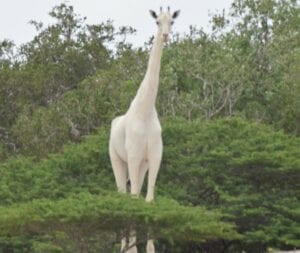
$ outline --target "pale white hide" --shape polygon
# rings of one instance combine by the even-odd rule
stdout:
[[[167,40],[173,21],[178,15],[179,11],[175,12],[172,16],[168,9],[168,12],[161,12],[158,16],[154,11],[150,11],[151,15],[155,18],[158,25],[158,31],[151,50],[147,70],[145,76],[138,90],[136,95],[132,101],[128,110],[125,114],[116,118],[112,121],[109,145],[109,152],[113,170],[117,186],[119,192],[126,192],[127,179],[129,178],[131,187],[131,194],[137,196],[140,194],[144,179],[148,171],[148,184],[147,188],[146,201],[149,202],[154,199],[154,189],[162,157],[163,146],[162,141],[160,124],[155,107],[155,103],[158,90],[159,80],[160,65],[163,47],[164,42]],[[147,253],[155,253],[154,245],[152,240],[148,240],[147,245]],[[132,247],[125,252],[136,253],[137,251],[136,247]],[[135,238],[134,236],[128,239],[131,245],[130,241],[135,243]],[[123,237],[122,244],[123,249],[126,245],[126,241]]]

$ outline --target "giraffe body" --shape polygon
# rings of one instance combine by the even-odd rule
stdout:
[[[153,200],[154,196],[154,187],[162,156],[162,149],[161,126],[155,109],[145,118],[140,115],[134,110],[130,110],[124,115],[113,120],[112,125],[112,131],[110,141],[110,153],[112,164],[116,164],[114,170],[117,185],[119,192],[126,192],[126,186],[128,175],[131,186],[131,194],[139,196],[146,172],[149,170],[148,181],[148,186],[146,200],[149,201]]]

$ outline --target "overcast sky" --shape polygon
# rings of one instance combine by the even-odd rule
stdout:
[[[57,5],[63,2],[73,5],[76,13],[87,17],[87,23],[92,24],[98,24],[109,19],[114,21],[115,26],[131,26],[137,29],[137,34],[129,40],[137,46],[141,46],[156,32],[156,26],[148,11],[150,9],[158,11],[160,6],[166,7],[170,6],[172,10],[181,9],[180,17],[177,19],[173,28],[174,32],[184,33],[189,31],[189,25],[195,25],[201,27],[207,30],[209,26],[209,13],[224,9],[229,9],[230,5],[233,0],[157,0],[71,0],[67,1],[57,0],[0,0],[0,40],[7,39],[11,39],[18,45],[29,41],[35,36],[35,30],[32,25],[28,24],[29,20],[41,21],[45,24],[51,23],[52,21],[48,14],[53,6]]]

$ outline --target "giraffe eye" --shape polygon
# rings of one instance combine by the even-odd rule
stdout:
[[[161,23],[158,21],[156,21],[156,24],[159,25]]]

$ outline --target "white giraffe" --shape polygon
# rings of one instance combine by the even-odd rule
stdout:
[[[156,112],[155,103],[158,91],[161,60],[164,42],[167,42],[170,31],[175,18],[179,15],[179,11],[175,11],[172,15],[169,8],[168,6],[168,12],[163,12],[161,7],[159,15],[150,9],[151,16],[155,19],[158,26],[158,31],[153,43],[145,76],[138,90],[136,95],[132,101],[128,110],[124,115],[117,117],[112,121],[109,145],[109,149],[110,157],[118,191],[124,193],[126,192],[126,188],[128,176],[130,181],[131,189],[131,194],[137,196],[140,194],[146,172],[148,171],[148,183],[146,201],[149,202],[153,200],[154,196],[154,189],[161,161],[163,148],[160,123]],[[148,240],[147,245],[147,253],[151,253],[155,252],[154,245],[152,240]],[[136,246],[130,248],[127,252],[133,253],[137,252]],[[135,236],[130,238],[130,244],[135,244]],[[122,241],[122,248],[125,248],[125,238]]]

